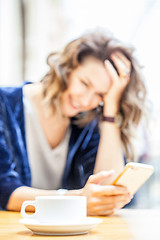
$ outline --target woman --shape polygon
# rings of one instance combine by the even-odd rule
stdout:
[[[24,200],[33,199],[38,195],[83,195],[87,197],[87,205],[88,215],[105,215],[112,214],[115,208],[121,208],[130,201],[132,197],[124,187],[109,185],[124,168],[124,156],[128,160],[133,157],[130,139],[133,128],[137,126],[143,114],[145,95],[145,89],[140,72],[140,68],[133,56],[132,49],[124,45],[117,40],[103,32],[96,31],[84,35],[74,40],[67,45],[62,52],[53,53],[48,57],[49,71],[40,83],[26,83],[17,88],[0,88],[0,151],[1,155],[0,162],[1,166],[0,173],[0,204],[3,209],[19,211]]]

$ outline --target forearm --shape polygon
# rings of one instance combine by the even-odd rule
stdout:
[[[113,177],[107,180],[107,184],[111,183],[115,177],[119,175],[119,173],[123,170],[124,164],[123,154],[121,137],[120,134],[120,129],[115,123],[103,122],[102,125],[101,131],[101,135],[97,156],[94,170],[94,174],[104,170],[109,170],[114,169],[115,173]]]
[[[31,187],[24,186],[16,189],[11,195],[7,205],[7,210],[16,211],[20,211],[23,201],[28,200],[34,200],[36,196],[52,196],[56,195],[56,190],[45,190],[33,188]],[[77,196],[81,194],[81,190],[69,190],[71,191],[67,191],[65,195],[77,195]],[[27,211],[32,211],[34,210],[32,206],[28,206],[27,209]]]
[[[118,112],[120,111],[122,102],[122,96],[130,80],[130,74],[132,70],[131,63],[120,51],[116,51],[110,55],[111,61],[106,60],[104,63],[105,68],[109,75],[111,82],[110,88],[103,98],[104,105],[103,108],[103,115],[106,116],[115,117]],[[104,170],[114,169],[115,173],[114,178],[116,178],[122,170],[124,166],[123,153],[123,149],[120,130],[115,123],[103,122],[102,125],[100,142],[97,157],[95,166],[94,173]],[[113,181],[113,177],[112,179],[107,183],[111,183]],[[115,66],[111,65],[113,60],[114,65]]]

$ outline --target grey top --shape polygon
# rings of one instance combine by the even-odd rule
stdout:
[[[71,131],[70,127],[68,128],[64,137],[60,144],[56,148],[52,149],[51,148],[45,136],[37,115],[36,110],[31,100],[24,95],[23,101],[24,103],[25,122],[26,132],[26,140],[29,160],[31,171],[31,186],[36,188],[47,189],[59,189],[61,186],[61,182],[64,169],[66,162],[68,147]]]

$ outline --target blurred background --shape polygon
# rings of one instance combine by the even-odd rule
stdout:
[[[129,43],[136,49],[136,56],[143,68],[143,72],[147,89],[150,108],[150,119],[148,127],[142,123],[138,130],[138,137],[134,142],[139,162],[149,163],[155,167],[155,172],[143,187],[138,191],[129,207],[134,208],[160,208],[160,91],[159,63],[160,47],[160,0],[62,0],[0,0],[0,86],[11,85],[17,85],[26,80],[34,82],[41,79],[48,69],[46,59],[49,53],[62,48],[67,42],[80,35],[88,30],[98,27],[107,29],[124,42]]]

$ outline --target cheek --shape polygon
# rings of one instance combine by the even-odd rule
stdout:
[[[63,103],[67,104],[70,98],[76,99],[74,100],[80,99],[80,98],[82,94],[82,92],[80,86],[77,85],[79,84],[75,85],[77,84],[72,85],[74,84],[71,85],[67,88],[63,94],[62,99],[63,99]]]
[[[101,101],[99,97],[96,97],[92,99],[90,106],[90,110],[93,109],[97,108],[99,105],[100,101]]]
[[[79,97],[84,94],[84,90],[85,91],[83,87],[82,88],[81,84],[77,83],[78,84],[74,84],[70,85],[67,91],[69,95],[75,96],[79,96]]]

